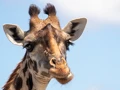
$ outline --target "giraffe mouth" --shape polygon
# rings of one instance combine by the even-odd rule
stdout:
[[[52,75],[56,78],[56,77],[59,78],[63,78],[68,76],[70,72],[69,68],[65,67],[67,68],[63,68],[51,67],[50,70],[49,70]]]
[[[73,76],[73,75],[70,70],[65,59],[63,57],[59,58],[53,57],[55,56],[48,55],[49,57],[49,62],[51,67],[49,69],[49,73],[53,76],[51,77],[56,78],[56,80],[62,84],[65,84],[72,80]]]
[[[65,84],[69,82],[73,79],[73,75],[70,71],[70,70],[67,66],[63,68],[51,67],[49,71],[51,75],[55,78],[56,78],[57,81],[62,84]]]
[[[64,59],[63,59],[60,61],[54,60],[56,59],[51,59],[50,62],[51,67],[49,71],[50,71],[51,74],[55,77],[60,78],[64,78],[68,76],[70,72],[70,70],[66,63]]]
[[[74,74],[70,73],[69,74],[67,77],[63,78],[56,78],[57,81],[62,84],[65,84],[69,82],[73,79],[73,75]]]

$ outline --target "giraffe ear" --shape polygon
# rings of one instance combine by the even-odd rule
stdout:
[[[63,30],[64,31],[69,34],[70,34],[72,38],[70,39],[73,41],[77,40],[81,35],[82,34],[87,22],[87,19],[85,18],[78,18],[80,19],[75,19],[69,22]]]
[[[3,25],[3,28],[6,35],[9,40],[14,44],[19,45],[23,45],[22,42],[24,38],[24,31],[19,28],[19,26],[12,24],[7,24]]]

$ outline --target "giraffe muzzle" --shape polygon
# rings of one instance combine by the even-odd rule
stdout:
[[[68,66],[66,61],[63,57],[59,58],[56,58],[55,55],[51,54],[47,51],[44,52],[47,57],[48,57],[49,61],[51,68],[50,66],[49,73],[55,78],[56,78],[57,81],[62,84],[65,84],[69,82],[73,79],[73,75]]]
[[[73,75],[70,70],[68,66],[67,65],[66,60],[63,58],[60,59],[52,58],[49,62],[51,66],[50,70],[49,71],[52,76],[57,79],[57,82],[58,80],[61,84],[65,84],[72,80],[73,76]]]

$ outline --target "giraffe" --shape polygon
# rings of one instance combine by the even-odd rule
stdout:
[[[13,44],[21,46],[26,49],[26,52],[24,56],[10,76],[8,80],[4,86],[3,85],[3,90],[45,90],[51,79],[54,78],[60,83],[62,84],[66,84],[72,80],[73,79],[73,75],[67,63],[66,59],[67,59],[66,55],[66,51],[69,50],[69,45],[73,45],[72,41],[74,41],[78,39],[81,35],[86,25],[87,19],[85,18],[80,18],[72,20],[62,29],[60,25],[59,21],[56,15],[56,11],[55,6],[49,3],[48,2],[46,6],[44,9],[44,13],[48,15],[48,17],[44,20],[39,18],[38,16],[40,12],[40,10],[35,4],[31,4],[28,11],[30,16],[29,26],[29,30],[27,31],[23,31],[18,25],[14,24],[4,24],[3,27],[5,34],[7,37]]]

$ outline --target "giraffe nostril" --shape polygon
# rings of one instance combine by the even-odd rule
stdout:
[[[58,59],[54,58],[52,58],[49,63],[51,63],[49,64],[53,67],[60,67],[61,65],[66,66],[67,65],[65,59],[63,58],[59,59],[61,58]]]
[[[50,60],[50,66],[51,64],[54,68],[56,64],[56,59],[54,58]]]
[[[56,64],[56,59],[52,59],[52,63],[55,64]]]

